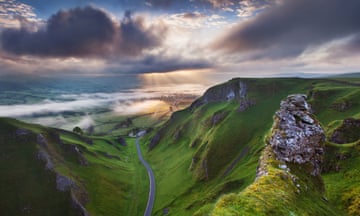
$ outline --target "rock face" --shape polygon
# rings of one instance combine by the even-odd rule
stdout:
[[[341,144],[353,142],[360,140],[360,119],[348,118],[349,119],[345,119],[340,127],[335,130],[334,131],[331,136],[330,141],[334,142],[335,143]]]
[[[320,174],[325,137],[324,132],[319,123],[311,114],[311,109],[306,100],[306,95],[297,94],[293,95],[290,95],[280,103],[280,110],[275,113],[275,122],[272,129],[272,134],[268,142],[268,143],[272,148],[277,158],[281,161],[301,164],[310,163],[312,166],[311,174],[315,176]]]
[[[248,88],[247,84],[243,81],[231,80],[231,81],[225,84],[213,87],[207,90],[202,97],[198,99],[191,104],[190,109],[191,110],[193,110],[202,105],[205,104],[213,102],[222,102],[234,100],[238,100],[240,104],[239,105],[239,109],[237,109],[241,112],[246,110],[250,107],[254,105],[255,105],[255,101],[251,100],[247,98]]]

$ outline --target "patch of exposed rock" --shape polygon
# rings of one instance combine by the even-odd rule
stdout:
[[[40,150],[38,153],[37,157],[39,157],[37,158],[45,162],[46,164],[45,166],[47,170],[53,170],[54,166],[54,164],[51,159],[50,155],[45,151],[44,150]]]
[[[37,135],[37,143],[41,146],[45,148],[47,148],[48,144],[47,141],[43,135],[43,133],[42,135],[41,133]]]
[[[306,95],[298,94],[290,95],[280,103],[280,110],[276,112],[274,119],[274,123],[271,136],[268,141],[268,143],[272,148],[278,160],[285,162],[289,162],[301,164],[310,163],[312,166],[311,174],[315,176],[319,175],[321,170],[321,164],[323,159],[325,135],[323,130],[318,122],[311,113],[311,109],[306,100]]]
[[[360,119],[348,118],[349,119],[345,119],[342,124],[339,128],[335,129],[330,138],[330,141],[336,143],[341,144],[353,142],[360,140]]]
[[[222,102],[234,100],[238,100],[240,104],[239,105],[239,111],[244,111],[256,103],[248,98],[247,99],[248,88],[247,84],[243,81],[239,80],[232,80],[224,84],[213,87],[207,90],[202,97],[193,102],[190,107],[190,110],[193,110],[202,105],[205,104],[213,102]]]

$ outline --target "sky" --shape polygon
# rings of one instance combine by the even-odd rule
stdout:
[[[162,74],[170,73],[187,74],[194,79],[202,80],[204,76],[222,77],[241,76],[273,76],[281,74],[287,76],[295,76],[299,74],[318,74],[360,72],[360,0],[193,0],[95,0],[91,1],[79,0],[0,0],[0,75],[17,74],[21,73],[39,75],[80,75],[89,76],[135,74]]]

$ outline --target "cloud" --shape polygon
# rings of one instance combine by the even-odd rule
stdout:
[[[156,26],[152,25],[147,27],[144,22],[144,18],[141,17],[133,18],[131,12],[127,11],[123,19],[120,24],[119,30],[119,34],[117,42],[118,50],[117,48],[118,53],[124,55],[135,56],[141,54],[144,49],[152,48],[157,47],[161,45],[167,32],[167,28],[164,24],[160,24]]]
[[[308,49],[325,44],[334,40],[344,38],[354,34],[360,33],[360,14],[358,11],[360,7],[360,1],[356,0],[349,0],[345,1],[337,0],[309,0],[297,1],[285,0],[280,4],[270,8],[257,16],[242,23],[240,23],[229,32],[216,40],[210,47],[215,50],[222,50],[228,53],[233,53],[242,54],[251,59],[267,58],[274,59],[293,57],[297,57]]]
[[[146,0],[146,4],[152,7],[168,7],[172,6],[175,2],[179,2],[179,0]]]
[[[129,56],[140,55],[143,51],[160,45],[166,31],[166,27],[162,26],[145,26],[144,18],[140,17],[133,18],[130,12],[126,12],[122,21],[117,23],[112,20],[107,13],[102,10],[88,6],[83,8],[76,8],[68,10],[62,10],[53,15],[48,21],[44,28],[37,31],[32,31],[26,28],[14,29],[6,29],[2,31],[1,39],[2,49],[9,53],[17,55],[29,55],[51,57],[100,57],[102,58],[115,55]]]
[[[26,20],[34,22],[34,21],[38,21],[38,19],[36,15],[35,10],[32,6],[13,0],[7,0],[5,1],[0,1],[0,27],[7,28],[16,27],[20,27],[21,22],[20,24],[19,20]]]
[[[204,14],[202,14],[198,12],[186,12],[188,13],[183,13],[179,15],[181,17],[187,19],[197,19],[206,17],[206,15]]]
[[[86,129],[94,125],[94,121],[91,116],[87,115],[85,116],[75,125],[78,126],[83,129]]]
[[[200,59],[196,58],[190,59],[186,59],[178,57],[169,57],[160,54],[156,55],[149,55],[141,58],[135,59],[118,60],[113,66],[113,70],[119,70],[120,67],[124,71],[128,73],[153,73],[170,72],[180,70],[203,69],[211,68],[214,66],[210,62]]]

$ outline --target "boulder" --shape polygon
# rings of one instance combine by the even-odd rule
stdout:
[[[319,123],[312,114],[310,106],[306,101],[306,95],[298,94],[293,95],[289,95],[286,99],[281,102],[279,111],[277,111],[274,118],[275,122],[273,126],[271,135],[268,143],[272,148],[278,160],[285,162],[290,162],[300,164],[310,163],[312,166],[311,174],[315,176],[319,175],[321,170],[322,157],[324,152],[324,148],[325,134]]]

